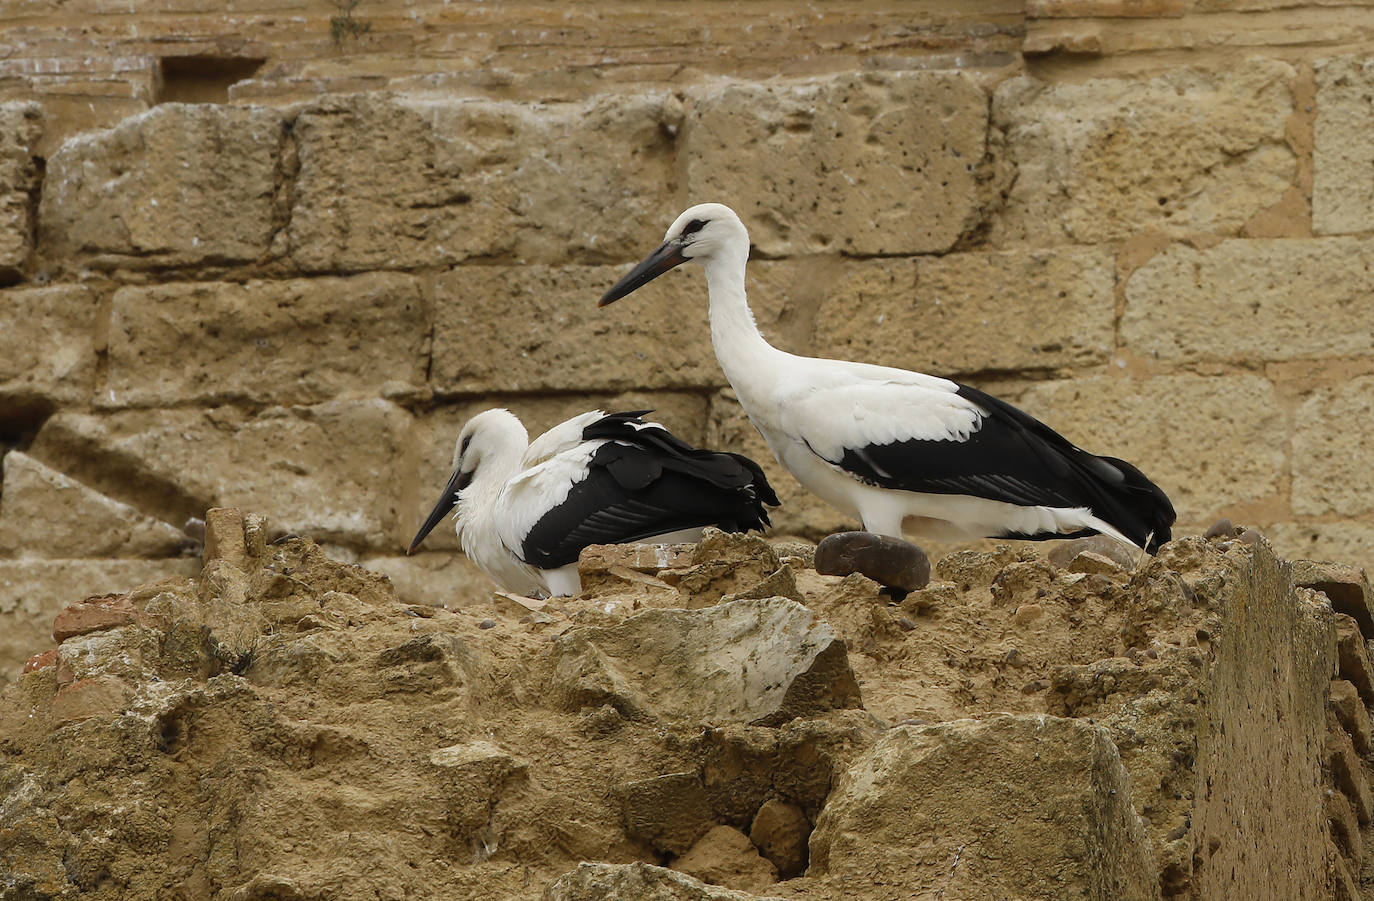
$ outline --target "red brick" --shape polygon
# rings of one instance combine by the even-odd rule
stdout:
[[[39,654],[33,655],[26,660],[23,666],[22,673],[29,673],[52,666],[56,666],[58,659],[58,651],[55,649],[50,649]]]
[[[136,609],[127,595],[108,595],[88,599],[77,604],[70,605],[61,611],[54,620],[52,636],[59,644],[72,637],[145,621],[144,614]]]

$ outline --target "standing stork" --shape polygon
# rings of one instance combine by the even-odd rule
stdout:
[[[1176,515],[1165,493],[1128,462],[1083,451],[1044,424],[1006,402],[955,381],[889,367],[795,355],[773,348],[760,334],[746,299],[745,274],[750,238],[738,216],[725,205],[708,203],[690,207],[674,221],[661,245],[602,296],[598,306],[607,306],[684,262],[701,262],[706,272],[712,342],[720,365],[748,416],[779,461],[810,491],[861,522],[869,532],[900,538],[905,530],[941,539],[980,537],[1043,539],[1104,533],[1154,553],[1168,538]]]
[[[531,443],[521,421],[506,409],[494,408],[475,415],[463,426],[457,443],[452,474],[439,499],[406,551],[411,555],[432,529],[456,506],[456,528],[464,553],[504,590],[528,596],[573,595],[581,592],[577,561],[582,549],[593,544],[696,541],[706,525],[729,531],[761,530],[770,522],[764,503],[776,506],[779,502],[760,467],[746,456],[695,449],[658,424],[640,419],[647,411],[606,414],[600,411],[586,412],[557,425]]]

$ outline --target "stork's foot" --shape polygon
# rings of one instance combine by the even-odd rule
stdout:
[[[895,600],[901,600],[911,591],[925,587],[930,581],[931,567],[925,552],[915,545],[903,540],[861,531],[836,533],[822,540],[815,550],[815,568],[818,573],[843,576],[858,572],[884,586],[883,593]]]

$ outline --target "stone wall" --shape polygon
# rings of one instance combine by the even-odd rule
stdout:
[[[1008,397],[1091,449],[1131,459],[1169,491],[1184,535],[1224,516],[1261,528],[1285,555],[1369,562],[1374,555],[1374,468],[1368,448],[1374,391],[1374,306],[1370,302],[1374,75],[1363,49],[1374,27],[1374,8],[1197,0],[877,3],[494,4],[362,1],[350,13],[324,0],[125,3],[0,0],[0,451],[0,614],[27,611],[21,647],[41,636],[41,619],[93,586],[189,572],[198,537],[183,526],[211,504],[239,504],[391,576],[409,601],[451,602],[479,586],[441,528],[414,559],[399,556],[445,478],[458,425],[479,408],[507,404],[537,430],[592,406],[647,407],[689,439],[748,452],[768,465],[784,501],[778,531],[815,537],[847,523],[779,472],[731,396],[709,349],[701,274],[680,272],[606,311],[593,302],[691,201],[723,199],[740,211],[756,243],[748,288],[761,323],[782,347],[949,374]]]

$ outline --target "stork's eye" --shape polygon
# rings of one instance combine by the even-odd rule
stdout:
[[[706,220],[698,219],[694,219],[688,223],[683,229],[681,233],[683,237],[693,234],[701,230],[706,224]]]
[[[472,433],[463,438],[461,444],[459,453],[460,457],[466,454],[472,439]]]

